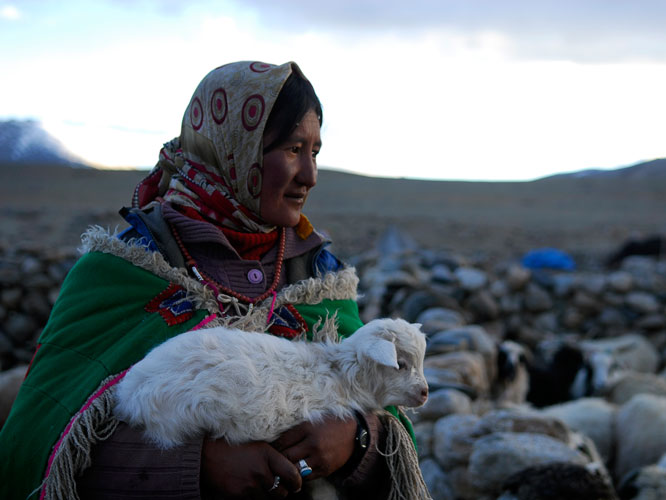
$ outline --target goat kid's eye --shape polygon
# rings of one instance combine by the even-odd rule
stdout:
[[[403,370],[407,368],[407,363],[404,361],[403,360],[399,360],[398,363],[398,368],[399,370]]]

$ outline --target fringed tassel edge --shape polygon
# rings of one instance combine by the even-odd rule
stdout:
[[[41,491],[40,500],[70,500],[79,498],[76,485],[76,477],[82,473],[91,463],[91,452],[94,445],[109,438],[117,427],[119,421],[112,416],[114,401],[111,389],[121,379],[125,372],[109,377],[102,382],[99,389],[95,391],[87,403],[73,418],[56,445],[50,458],[46,476],[40,487]]]
[[[400,421],[391,414],[385,412],[379,415],[380,420],[387,431],[386,444],[386,451],[377,450],[385,457],[390,474],[392,482],[388,500],[433,500],[423,478],[419,465],[418,457],[412,441],[410,435]]]
[[[220,313],[213,291],[189,276],[184,268],[175,268],[170,265],[159,252],[152,252],[134,240],[126,242],[99,226],[91,226],[82,236],[82,243],[79,249],[80,253],[100,252],[116,256],[138,267],[148,271],[172,283],[176,283],[185,289],[189,300],[193,302],[197,308],[203,308],[214,313]]]
[[[263,331],[265,327],[273,298],[269,297],[262,302],[248,307],[246,314],[239,316],[226,316],[221,313],[218,301],[211,290],[189,276],[185,270],[172,267],[159,252],[152,252],[132,241],[126,242],[99,226],[92,226],[82,235],[82,244],[79,249],[80,253],[99,252],[110,254],[123,259],[168,281],[182,286],[186,291],[188,300],[192,301],[197,308],[203,308],[214,314],[218,314],[218,318],[205,327],[230,326],[244,330]],[[310,278],[286,287],[278,293],[274,307],[297,303],[306,304],[316,304],[326,299],[334,300],[345,299],[356,300],[357,296],[358,277],[353,267],[349,267],[337,272],[330,272],[316,278]],[[234,298],[224,296],[225,300],[233,302]]]

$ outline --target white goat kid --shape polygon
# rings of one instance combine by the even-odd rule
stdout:
[[[257,440],[271,442],[286,430],[304,421],[316,422],[326,415],[350,417],[355,409],[362,412],[378,410],[390,405],[413,407],[420,406],[427,400],[427,384],[422,370],[426,343],[418,325],[412,325],[403,320],[381,319],[372,321],[339,343],[328,343],[291,341],[262,333],[253,333],[221,327],[184,333],[161,344],[130,369],[116,389],[116,415],[131,425],[143,427],[148,438],[165,449],[180,444],[190,438],[205,435],[215,439],[224,438],[232,444]]]

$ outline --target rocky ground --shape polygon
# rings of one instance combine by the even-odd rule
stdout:
[[[434,499],[549,498],[666,498],[666,436],[663,432],[666,401],[666,261],[651,257],[631,257],[614,269],[606,269],[604,259],[631,235],[666,234],[666,184],[652,180],[582,179],[552,179],[529,183],[446,183],[365,178],[324,171],[307,207],[314,224],[334,238],[334,251],[356,266],[361,277],[360,311],[364,319],[393,315],[421,323],[430,340],[425,370],[432,391],[427,406],[411,414],[416,426],[422,469]],[[21,378],[66,273],[75,261],[78,238],[87,225],[95,223],[112,227],[120,223],[115,210],[128,201],[134,184],[144,173],[36,167],[0,168],[0,371],[0,394],[10,397]],[[528,250],[545,246],[563,249],[577,262],[576,270],[530,269],[520,264],[520,257]],[[0,399],[0,418],[9,407]]]

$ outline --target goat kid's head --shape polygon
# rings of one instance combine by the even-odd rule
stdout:
[[[428,387],[423,371],[423,362],[426,346],[425,336],[419,329],[421,325],[409,323],[401,319],[378,319],[370,322],[355,332],[346,342],[351,341],[355,349],[357,361],[360,367],[360,375],[369,378],[368,382],[374,383],[380,397],[382,406],[394,405],[398,406],[417,407],[424,404],[428,395]]]

